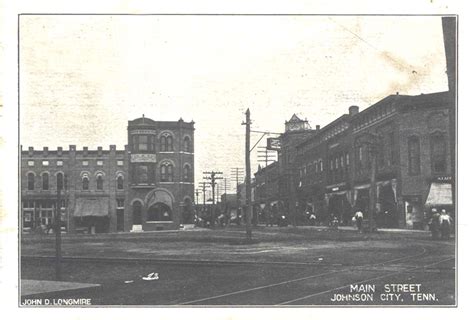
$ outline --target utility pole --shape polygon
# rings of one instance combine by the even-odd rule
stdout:
[[[199,198],[200,190],[198,189],[195,190],[196,201],[196,205],[200,204],[199,203]]]
[[[377,134],[371,133],[366,133],[366,139],[365,143],[368,148],[370,159],[370,179],[369,202],[369,213],[368,211],[369,228],[368,232],[374,232],[375,228],[374,218],[376,213],[376,204],[377,200],[376,187],[377,158],[379,149],[381,142],[381,136]]]
[[[246,113],[246,122],[241,124],[246,126],[245,152],[246,175],[245,179],[246,179],[246,234],[247,241],[252,241],[252,231],[251,227],[252,215],[251,187],[251,173],[250,150],[250,126],[251,122],[250,117],[250,111],[251,110],[247,109],[245,115]]]
[[[55,262],[56,280],[59,281],[61,280],[61,259],[62,261],[61,252],[61,190],[64,186],[65,175],[63,175],[63,180],[57,179],[57,183],[56,187],[57,191],[56,205],[55,220],[54,224],[55,228],[55,241],[56,257]]]
[[[375,228],[374,223],[374,218],[376,210],[376,204],[377,200],[376,191],[376,177],[377,155],[376,144],[369,145],[371,168],[370,167],[371,172],[370,177],[370,190],[369,199],[370,205],[368,217],[369,219],[369,232],[373,232]]]
[[[203,212],[203,214],[206,208],[206,192],[207,182],[201,182],[199,183],[202,189],[203,199],[203,209],[202,207]]]
[[[203,174],[207,174],[211,176],[205,176],[204,179],[209,180],[211,180],[210,184],[212,189],[212,203],[213,205],[211,209],[211,226],[214,226],[215,214],[215,194],[216,180],[223,179],[222,177],[216,175],[222,175],[222,172],[214,171],[209,171],[211,172],[205,171],[207,172],[203,172]]]

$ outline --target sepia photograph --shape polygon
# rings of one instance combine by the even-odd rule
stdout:
[[[458,306],[457,261],[457,85],[458,15],[203,14],[18,14],[18,306],[22,308],[53,307],[144,306],[165,308],[208,307],[454,307]]]

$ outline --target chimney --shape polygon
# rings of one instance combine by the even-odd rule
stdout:
[[[57,154],[58,156],[62,156],[63,148],[62,147],[58,147],[57,150]]]
[[[103,150],[101,146],[99,146],[98,149],[98,156],[102,156],[102,152]]]
[[[69,145],[69,150],[71,151],[75,151],[76,150],[76,146],[74,145]]]
[[[88,147],[83,147],[83,156],[87,156],[88,154]]]
[[[34,155],[34,148],[33,147],[29,147],[28,150],[28,156],[30,156],[30,157]]]
[[[320,125],[316,125],[316,131],[319,131],[320,129]]]
[[[109,147],[111,151],[115,151],[116,149],[116,145],[110,145]]]
[[[43,156],[48,156],[48,147],[43,147]]]
[[[354,116],[354,115],[358,114],[359,110],[359,107],[354,105],[355,106],[350,106],[349,109],[349,114],[350,116]]]

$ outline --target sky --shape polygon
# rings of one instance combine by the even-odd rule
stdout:
[[[121,149],[127,142],[126,122],[144,115],[155,120],[175,121],[180,118],[195,122],[195,182],[201,181],[203,171],[220,170],[229,178],[232,167],[244,167],[245,127],[241,125],[246,108],[251,110],[252,129],[258,131],[284,132],[284,123],[294,113],[308,120],[313,129],[318,123],[322,127],[349,110],[349,106],[358,105],[361,111],[388,95],[397,93],[413,95],[447,90],[446,67],[440,17],[338,16],[20,16],[20,143],[26,148],[47,146],[51,149],[75,144],[77,148],[116,145]],[[252,173],[258,168],[257,151],[252,153]],[[252,146],[262,136],[258,133],[252,133]]]

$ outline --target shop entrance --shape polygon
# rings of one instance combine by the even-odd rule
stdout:
[[[393,190],[390,184],[385,186],[381,186],[379,190],[379,196],[378,200],[379,206],[379,210],[377,214],[377,226],[383,228],[394,228],[398,227],[398,220],[397,207]]]

